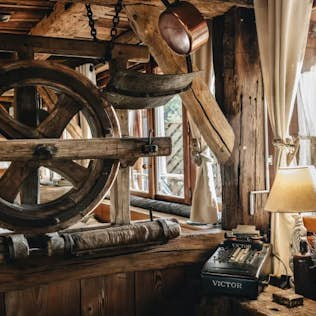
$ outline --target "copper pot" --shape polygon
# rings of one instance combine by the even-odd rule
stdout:
[[[169,5],[165,11],[159,16],[159,27],[161,35],[167,43],[169,47],[177,53],[182,55],[186,55],[191,53],[199,48],[207,42],[209,37],[209,33],[207,24],[202,15],[197,8],[190,3],[185,1],[180,1]]]

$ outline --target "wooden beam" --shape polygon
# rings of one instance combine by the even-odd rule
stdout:
[[[110,28],[103,27],[102,20],[105,16],[112,17],[114,13],[115,0],[104,0],[80,1],[75,0],[71,1],[58,1],[55,6],[53,12],[48,16],[43,19],[31,30],[30,34],[36,35],[47,36],[73,38],[91,38],[86,11],[84,4],[89,2],[92,6],[92,9],[96,23],[97,35],[99,39],[110,39]],[[253,6],[253,0],[193,0],[192,3],[195,4],[206,18],[211,18],[215,16],[224,14],[226,12],[233,6]],[[159,0],[143,0],[136,3],[142,3],[146,5],[154,5],[160,9],[163,9],[163,3]],[[124,23],[127,22],[124,8],[120,15],[120,21]],[[126,0],[123,5],[135,4],[135,0]],[[72,6],[68,4],[72,2]]]
[[[0,96],[0,102],[7,103],[11,103],[11,105],[14,101],[14,97],[12,96],[13,97],[9,96],[2,96],[4,95]]]
[[[223,163],[229,158],[232,152],[234,144],[234,135],[233,131],[211,93],[209,88],[201,76],[197,76],[193,81],[192,86],[189,90],[181,94],[182,99],[187,110],[192,119],[199,128],[202,135],[208,145],[214,153],[219,161]],[[149,48],[150,52],[164,73],[187,73],[187,68],[185,58],[176,54],[170,49],[162,38],[158,29],[158,20],[160,13],[160,9],[153,6],[137,5],[127,5],[126,10],[132,26],[135,32],[138,36]]]
[[[111,222],[120,225],[129,224],[131,220],[130,207],[130,169],[128,165],[121,164],[117,177],[112,186],[110,196],[111,203],[110,208],[110,216]],[[123,137],[127,137],[129,134],[129,119],[128,110],[117,110],[116,112],[118,117],[121,128],[121,132]]]
[[[213,36],[216,95],[219,104],[228,118],[236,136],[234,149],[231,157],[221,169],[222,173],[223,197],[222,224],[224,229],[231,229],[240,224],[255,225],[267,233],[269,222],[269,214],[263,208],[267,195],[256,195],[255,214],[250,216],[249,195],[251,191],[265,190],[265,173],[264,124],[264,107],[263,102],[264,98],[262,77],[254,14],[253,10],[239,8],[235,8],[222,17],[214,18],[213,27]]]
[[[72,140],[48,139],[38,139],[6,141],[1,141],[0,154],[0,161],[22,161],[35,159],[52,160],[59,160],[70,159],[74,160],[87,159],[100,159],[104,158],[126,160],[131,161],[143,156],[167,156],[171,154],[171,138],[165,137],[156,137],[152,139],[152,144],[158,146],[157,151],[152,153],[145,152],[142,147],[148,144],[148,138],[99,138]]]
[[[0,34],[0,51],[5,52],[9,51],[12,52],[21,50],[21,48],[30,50],[34,53],[43,53],[53,55],[70,56],[101,59],[107,55],[109,59],[110,47],[110,41],[100,41],[96,42],[89,40],[66,39],[62,38],[53,38],[38,36],[17,35],[9,34]],[[124,44],[116,43],[113,48],[115,55],[125,55],[130,60],[145,63],[149,61],[149,54],[147,46],[142,46],[130,44]]]
[[[196,6],[205,18],[210,19],[217,16],[222,15],[230,9],[235,6],[246,7],[253,7],[253,0],[187,0],[191,3]],[[136,2],[137,4],[150,5],[156,6],[161,10],[165,8],[161,0],[141,0]],[[115,6],[115,0],[104,0],[106,1],[99,0],[91,0],[98,4],[111,6]],[[123,5],[127,6],[136,4],[134,0],[126,0]],[[72,0],[78,2],[88,2],[83,0]]]
[[[16,120],[32,128],[36,128],[39,122],[39,103],[37,98],[37,94],[36,87],[20,87],[15,89],[15,100],[14,104],[15,112],[15,116]],[[23,182],[20,189],[20,197],[21,203],[30,204],[39,204],[39,189],[40,185],[39,172],[40,171],[36,170],[30,174]],[[28,48],[22,46],[18,51],[18,58],[21,60],[26,59],[33,60],[34,56],[33,51]],[[14,168],[13,163],[10,168]]]
[[[55,5],[53,12],[49,15],[41,20],[36,26],[31,29],[30,34],[35,35],[71,38],[91,38],[89,23],[84,3],[73,3],[58,1]],[[114,14],[114,7],[108,7],[103,4],[99,5],[92,4],[91,6],[96,24],[97,36],[99,40],[110,40],[110,28],[103,27],[101,22],[107,16],[110,20]],[[127,19],[121,13],[120,19],[126,26]]]
[[[211,18],[216,16],[221,15],[228,11],[231,7],[235,6],[248,7],[253,7],[253,0],[187,0],[197,7],[203,15],[203,16],[207,18]],[[75,4],[82,3],[89,3],[102,6],[107,6],[114,7],[117,1],[113,0],[94,0],[90,1],[84,0],[71,0],[70,2],[77,3]],[[149,5],[158,7],[163,10],[164,6],[160,0],[141,0],[136,2],[138,4]],[[135,5],[135,0],[124,0],[124,6]]]
[[[227,3],[233,5],[233,6],[252,7],[253,5],[253,0],[189,0],[187,1],[196,5],[200,4],[201,3],[207,3],[210,5],[214,4],[219,5],[223,3]],[[106,6],[112,6],[116,5],[117,1],[113,0],[64,0],[64,2],[79,3],[87,3]],[[136,3],[142,4],[155,5],[155,4],[160,5],[163,3],[159,0],[141,0]],[[126,5],[135,4],[135,0],[124,0],[124,4]]]

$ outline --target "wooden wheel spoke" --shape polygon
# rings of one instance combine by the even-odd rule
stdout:
[[[75,101],[67,96],[63,94],[63,95],[59,96],[58,101],[54,109],[46,119],[38,126],[37,130],[43,137],[50,138],[59,138],[66,127],[72,118],[80,109]]]
[[[37,166],[30,167],[27,163],[23,162],[12,162],[11,164],[4,174],[0,179],[0,197],[4,199],[9,202],[13,203],[15,199],[24,180],[37,170]]]
[[[15,120],[1,107],[0,108],[0,132],[2,135],[8,139],[26,139],[39,138],[39,133],[34,129],[19,122]]]
[[[86,168],[70,160],[58,160],[56,161],[46,161],[42,163],[43,166],[52,170],[53,171],[58,173],[67,179],[72,184],[75,189],[79,189],[85,182],[88,178],[90,172],[89,168]]]

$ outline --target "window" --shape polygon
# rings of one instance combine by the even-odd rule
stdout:
[[[189,146],[190,136],[186,112],[182,104],[181,96],[174,96],[165,106],[149,110],[130,111],[130,134],[135,137],[148,137],[148,131],[152,129],[154,136],[171,137],[172,141],[172,153],[169,157],[140,158],[131,169],[131,188],[132,194],[149,198],[176,202],[190,204],[191,200],[192,185],[193,181],[195,168],[190,156],[190,150]]]

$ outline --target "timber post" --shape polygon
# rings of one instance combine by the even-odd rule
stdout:
[[[111,223],[121,225],[128,224],[131,222],[130,205],[130,169],[129,165],[124,165],[121,163],[119,171],[116,179],[111,189],[110,198],[111,203],[110,206],[110,215]],[[121,129],[121,136],[125,137],[129,136],[128,110],[116,110],[120,125]]]
[[[31,127],[37,127],[39,116],[39,105],[37,97],[37,92],[35,87],[23,87],[15,89],[15,98],[14,107],[15,115],[18,121]],[[28,178],[24,180],[20,190],[20,197],[21,203],[32,204],[39,204],[39,186],[40,188],[39,170],[35,170]],[[20,60],[34,60],[34,51],[30,48],[26,48],[17,52],[17,58]],[[10,167],[14,169],[14,164]]]
[[[268,226],[269,214],[262,209],[267,195],[256,195],[255,213],[252,217],[249,213],[249,195],[250,191],[265,189],[264,133],[264,111],[263,86],[254,14],[251,10],[238,8],[231,10],[222,17],[215,18],[213,23],[213,34],[214,60],[216,88],[216,98],[232,127],[236,136],[234,149],[231,157],[222,167],[223,203],[222,225],[224,229],[232,229],[238,224],[249,224],[254,225],[258,228],[266,230]]]

